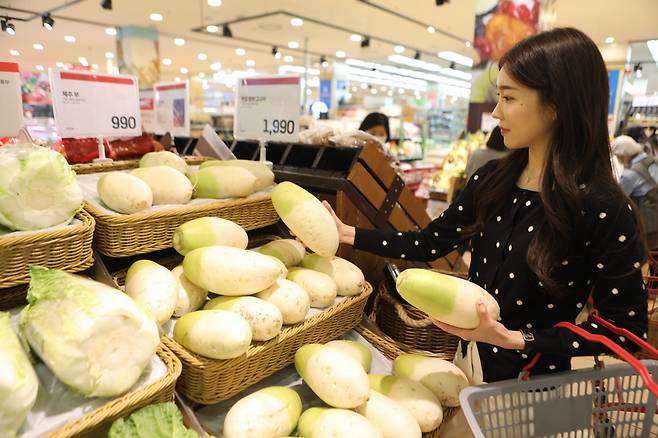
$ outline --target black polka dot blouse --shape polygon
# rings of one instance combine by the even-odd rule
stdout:
[[[574,322],[591,294],[601,317],[631,331],[642,338],[647,340],[647,292],[640,269],[643,258],[643,247],[634,222],[632,207],[623,196],[596,197],[596,201],[585,196],[584,226],[573,236],[569,253],[555,272],[554,277],[563,292],[561,299],[546,293],[542,284],[528,266],[526,258],[530,242],[543,220],[544,212],[539,193],[515,187],[496,213],[486,221],[482,232],[471,239],[472,257],[468,279],[486,290],[499,302],[502,323],[509,330],[523,329],[536,337],[524,351],[510,350],[478,342],[478,349],[486,382],[515,378],[537,351],[544,354],[532,373],[548,373],[570,369],[570,357],[598,354],[608,350],[598,344],[590,343],[566,329],[553,327],[562,321]],[[421,231],[397,233],[393,231],[370,230],[357,228],[354,247],[389,258],[423,261],[434,260],[456,249],[463,241],[460,231],[474,222],[473,189],[484,174],[495,168],[495,162],[490,162],[475,173],[458,199],[438,218]],[[587,322],[579,325],[588,331],[608,336],[626,349],[634,351],[634,344],[592,323]]]

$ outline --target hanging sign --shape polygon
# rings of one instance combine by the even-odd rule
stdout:
[[[55,120],[59,135],[63,138],[80,137],[120,137],[139,136],[141,132],[140,103],[138,85],[136,77],[124,75],[108,75],[77,71],[61,71],[57,69],[50,69],[49,74],[51,86]]]
[[[155,123],[155,134],[162,134],[169,133],[176,137],[190,137],[189,90],[189,81],[180,82],[158,83],[154,85]]]
[[[0,106],[0,137],[14,137],[18,135],[19,131],[24,126],[21,92],[21,84],[18,64],[9,62],[0,62],[0,102],[3,102]]]
[[[263,76],[259,77],[243,78],[238,81],[238,90],[234,123],[234,134],[237,139],[288,141],[297,141],[299,132],[300,96],[300,78],[295,76]]]

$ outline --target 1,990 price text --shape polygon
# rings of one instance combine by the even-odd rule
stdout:
[[[263,119],[264,125],[263,133],[271,134],[275,134],[279,133],[284,134],[293,134],[295,130],[295,122],[292,120],[287,120],[283,119],[279,120],[277,119],[273,120]]]
[[[112,129],[136,129],[136,118],[131,116],[111,116]]]

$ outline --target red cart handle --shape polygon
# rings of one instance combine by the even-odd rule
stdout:
[[[658,385],[652,378],[647,368],[635,357],[606,336],[591,333],[573,324],[566,322],[559,322],[555,327],[565,328],[575,333],[588,341],[601,343],[618,355],[633,367],[642,378],[647,389],[651,391],[658,398]],[[626,337],[639,346],[644,350],[648,351],[652,358],[658,359],[658,350],[637,336],[625,329],[617,327],[601,318],[595,310],[589,319],[603,326],[614,333]],[[523,368],[520,377],[523,380],[528,380],[531,370],[536,364],[541,357],[541,353],[537,353],[529,364]]]

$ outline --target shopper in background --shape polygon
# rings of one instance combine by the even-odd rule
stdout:
[[[490,161],[496,159],[500,159],[507,155],[508,150],[505,146],[503,137],[499,126],[496,126],[491,132],[485,148],[475,150],[468,159],[465,170],[466,178],[469,179],[475,171]]]
[[[624,166],[619,182],[622,189],[636,204],[643,218],[647,243],[650,249],[658,249],[658,164],[655,158],[644,152],[642,145],[629,136],[622,135],[614,139],[611,146],[613,152]]]
[[[389,119],[384,113],[374,112],[366,116],[359,127],[359,130],[369,133],[377,138],[385,145],[390,139],[390,134]]]
[[[599,315],[647,340],[647,293],[640,268],[647,255],[636,211],[613,177],[607,123],[609,88],[606,66],[595,43],[580,31],[570,28],[559,28],[530,37],[511,49],[500,61],[500,73],[497,80],[499,99],[493,114],[499,121],[505,144],[511,151],[504,159],[491,161],[474,173],[460,197],[438,218],[421,231],[397,232],[352,227],[344,224],[334,215],[341,242],[388,258],[423,261],[438,259],[469,240],[474,250],[468,279],[489,292],[500,305],[501,321],[492,319],[482,301],[476,305],[481,324],[472,331],[436,322],[442,329],[472,343],[469,355],[466,343],[461,342],[457,356],[473,376],[482,371],[485,382],[516,378],[537,352],[544,353],[532,372],[549,373],[570,369],[571,357],[599,354],[607,350],[599,344],[590,343],[566,329],[554,327],[560,321],[574,322],[591,295]],[[627,350],[635,350],[634,344],[595,324],[584,322],[579,326],[590,332],[608,336]]]

